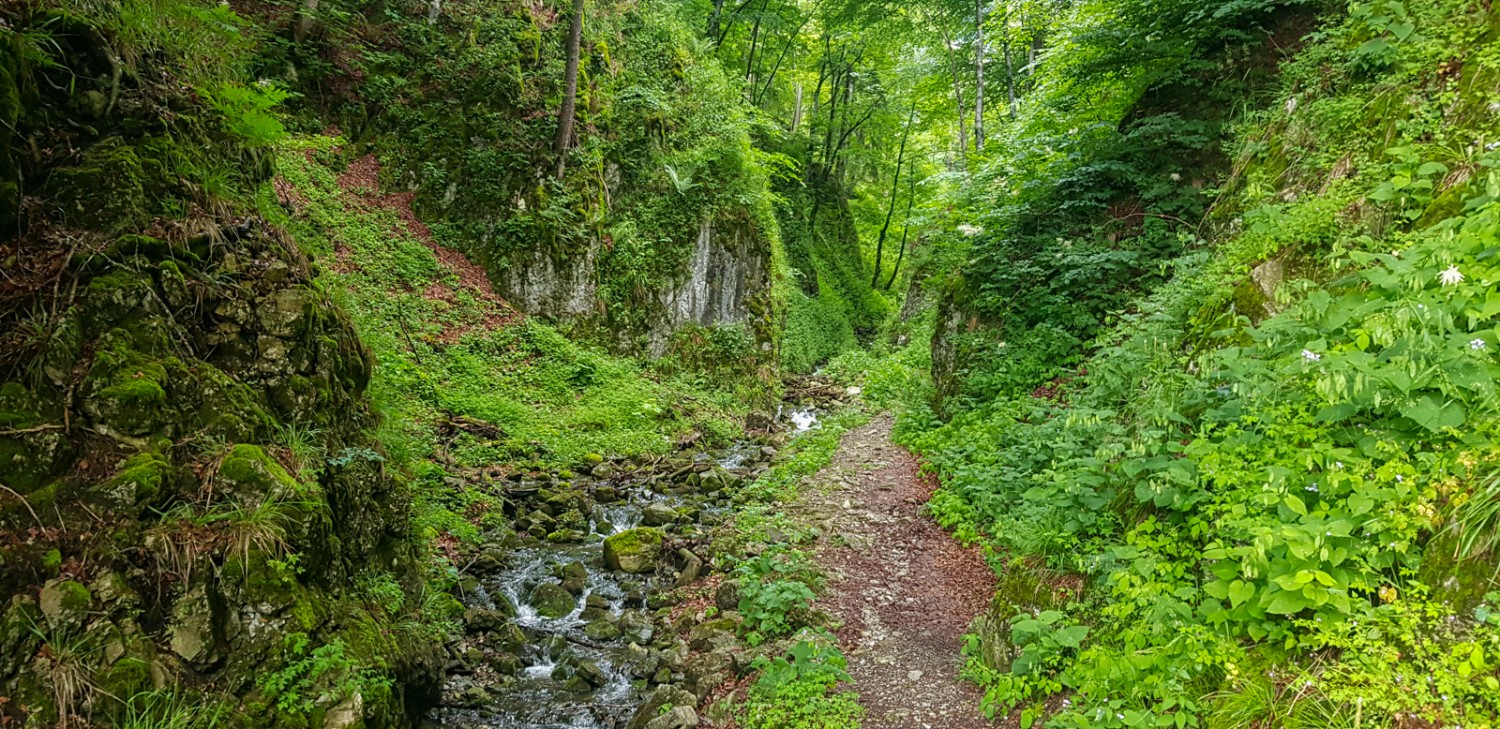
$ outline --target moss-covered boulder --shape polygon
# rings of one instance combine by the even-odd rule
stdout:
[[[561,618],[570,614],[577,605],[576,598],[560,585],[555,583],[543,583],[536,586],[529,595],[528,602],[542,617],[553,619]]]
[[[237,444],[231,448],[220,464],[215,477],[215,488],[225,497],[242,508],[252,509],[268,501],[279,501],[288,499],[302,490],[301,486],[286,470],[282,465],[269,457],[262,447],[249,444]]]
[[[643,527],[624,531],[606,538],[603,547],[603,554],[606,565],[613,570],[639,574],[654,572],[661,560],[661,553],[665,535],[660,528]]]

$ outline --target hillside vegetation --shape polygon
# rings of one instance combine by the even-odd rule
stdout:
[[[1496,618],[1497,368],[1499,128],[1495,15],[1479,3],[1352,3],[1346,8],[1276,3],[1084,2],[1072,6],[1006,134],[1009,144],[955,192],[956,232],[934,253],[929,284],[947,291],[933,343],[931,399],[911,396],[910,369],[881,364],[868,375],[908,400],[903,437],[929,458],[945,484],[932,508],[939,520],[990,549],[1003,585],[970,646],[970,670],[994,712],[1017,711],[1023,726],[1484,726],[1497,720],[1500,619]]]
[[[1500,13],[1484,0],[20,0],[0,8],[0,727],[377,729],[403,727],[903,729],[915,721],[970,727],[1492,727],[1500,722]]]

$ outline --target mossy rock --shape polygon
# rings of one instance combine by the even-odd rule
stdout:
[[[55,630],[79,627],[84,623],[92,603],[92,594],[83,584],[70,580],[56,580],[49,583],[42,588],[38,602],[39,608],[48,625]]]
[[[169,389],[173,381],[182,382],[186,376],[176,358],[155,359],[134,349],[129,342],[130,335],[120,330],[115,330],[101,340],[101,350],[97,353],[83,384],[83,409],[95,421],[95,425],[119,435],[137,437],[167,430],[181,418],[170,406]]]
[[[553,619],[561,618],[570,614],[577,605],[576,598],[561,586],[555,583],[542,583],[532,590],[528,602],[542,617]]]
[[[610,569],[637,574],[654,572],[661,560],[661,553],[665,535],[661,529],[646,527],[627,530],[611,536],[604,541],[603,551],[605,563]]]
[[[155,451],[148,451],[131,456],[116,475],[95,487],[94,491],[102,496],[106,502],[118,507],[130,507],[148,504],[172,487],[176,472],[169,460]]]
[[[1472,613],[1475,607],[1484,602],[1486,593],[1492,590],[1491,581],[1500,569],[1500,555],[1490,554],[1463,559],[1456,557],[1457,541],[1451,532],[1444,532],[1426,546],[1417,578],[1432,588],[1432,600],[1448,604],[1454,614],[1464,615]]]
[[[50,476],[63,466],[73,449],[63,430],[43,427],[61,421],[44,412],[42,404],[30,390],[18,383],[11,382],[0,386],[0,429],[16,431],[28,431],[0,437],[0,482],[24,494],[30,494],[44,485]],[[16,504],[8,503],[7,508]]]
[[[253,508],[268,500],[282,500],[297,494],[304,489],[280,464],[271,458],[260,446],[249,444],[236,444],[223,459],[215,477],[215,487],[222,494],[241,507]]]
[[[149,219],[149,208],[144,169],[136,149],[113,137],[85,151],[78,165],[54,170],[43,185],[41,198],[50,202],[61,219],[67,224],[101,231],[111,232],[139,226]]]

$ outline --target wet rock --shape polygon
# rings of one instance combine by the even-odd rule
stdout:
[[[585,635],[591,639],[598,641],[607,641],[619,639],[622,634],[618,626],[607,617],[601,617],[585,626],[584,631]]]
[[[593,467],[590,473],[595,478],[605,480],[613,478],[618,474],[618,469],[612,464],[606,463],[602,463]]]
[[[619,499],[618,493],[614,487],[608,486],[597,486],[594,491],[594,499],[600,503],[613,503]]]
[[[574,596],[582,594],[586,588],[588,577],[588,570],[582,563],[574,561],[566,564],[558,568],[556,576],[560,579],[562,588]]]
[[[585,532],[581,529],[568,528],[555,531],[546,535],[547,541],[551,543],[579,543],[585,541],[587,536]]]
[[[775,447],[768,445],[760,447],[759,451],[762,457],[766,459],[771,459],[777,455],[778,451]]]
[[[745,430],[751,430],[766,431],[771,429],[774,425],[774,420],[771,414],[760,412],[752,412],[746,416],[745,423]]]
[[[584,680],[591,686],[596,688],[605,685],[608,681],[608,676],[595,661],[580,661],[576,669],[576,675]]]
[[[511,676],[518,675],[522,668],[522,663],[519,657],[508,653],[499,653],[486,657],[485,662],[488,667],[502,675]]]
[[[462,706],[468,708],[480,708],[486,705],[490,700],[489,693],[481,686],[471,686],[466,689],[457,696],[455,702],[458,706]]]
[[[501,571],[506,567],[509,555],[508,551],[498,546],[486,546],[475,558],[471,567],[474,572],[481,574],[491,574]]]
[[[603,549],[605,563],[612,570],[641,574],[655,571],[661,559],[661,549],[664,538],[663,532],[657,528],[646,527],[627,530],[611,536],[605,540]]]
[[[642,511],[642,525],[649,527],[660,527],[675,523],[679,517],[678,511],[664,504],[653,503],[646,506]]]
[[[528,601],[531,606],[536,609],[538,614],[546,618],[555,619],[567,616],[572,612],[576,605],[575,597],[557,583],[543,583],[533,588]]]
[[[464,623],[466,628],[470,633],[491,632],[503,630],[509,623],[511,618],[515,615],[513,610],[509,612],[498,609],[473,608],[464,612]]]

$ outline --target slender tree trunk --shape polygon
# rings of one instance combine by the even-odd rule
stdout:
[[[752,100],[752,104],[757,104],[768,96],[775,78],[788,53],[803,29],[813,18],[816,13],[816,5],[813,10],[789,36],[771,70],[761,91]]]
[[[790,131],[796,132],[799,127],[801,121],[803,110],[803,96],[804,92],[802,82],[794,82],[794,105],[790,128]]]
[[[1003,20],[1003,26],[1002,45],[1006,70],[1008,110],[1011,118],[1015,118],[1017,111],[1017,102],[1015,78],[1015,72],[1012,55],[1010,32],[1010,11],[1007,4]]]
[[[574,0],[573,11],[567,48],[566,87],[565,95],[560,113],[558,132],[555,144],[555,151],[558,158],[556,176],[559,181],[563,179],[566,169],[567,153],[572,144],[574,121],[576,110],[582,26],[584,10],[584,0]]]
[[[958,127],[958,138],[961,163],[966,171],[968,167],[967,158],[968,139],[966,122],[967,112],[963,98],[959,68],[953,43],[945,27],[942,32],[952,77]]]
[[[713,0],[713,9],[710,15],[707,28],[706,37],[710,39],[715,39],[719,37],[720,31],[720,23],[725,0]]]
[[[915,174],[916,158],[911,161],[911,168],[908,173],[909,188],[908,203],[903,223],[903,228],[897,260],[885,287],[887,291],[891,290],[896,279],[903,261],[908,239],[911,211],[914,203],[916,178]]]
[[[825,33],[824,37],[825,43],[825,48],[819,63],[819,79],[812,99],[811,114],[812,118],[817,118],[821,103],[821,91],[828,77],[828,73],[831,66],[831,38]]]
[[[902,170],[905,163],[904,155],[909,135],[914,119],[916,104],[914,93],[907,122],[904,128],[898,152],[898,158],[892,185],[887,215],[878,237],[876,255],[871,283],[872,288],[877,288],[881,271],[884,243],[887,236],[899,193],[899,184]]]
[[[763,0],[760,11],[757,12],[750,39],[750,46],[746,64],[745,76],[747,84],[751,84],[747,94],[753,99],[754,95],[753,76],[754,63],[756,56],[757,44],[763,19],[769,0]]]
[[[974,125],[974,130],[976,151],[982,152],[984,143],[984,102],[985,84],[984,80],[985,58],[984,23],[983,0],[976,0],[975,13],[977,37],[976,52],[976,95]]]

